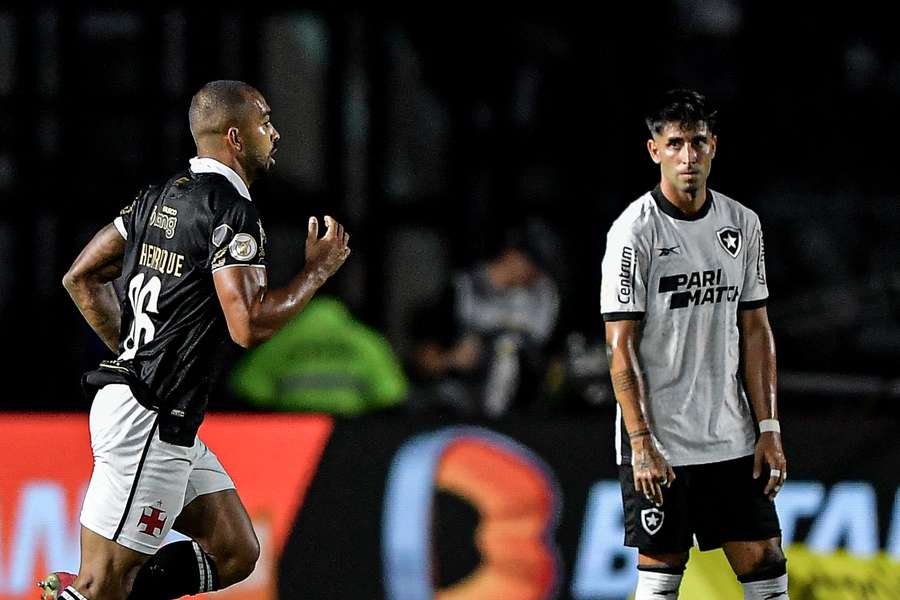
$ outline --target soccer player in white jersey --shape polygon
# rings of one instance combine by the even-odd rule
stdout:
[[[777,412],[775,346],[766,311],[767,292],[761,227],[756,213],[706,186],[717,143],[714,112],[701,94],[688,90],[667,91],[646,119],[651,136],[646,145],[651,159],[660,166],[660,185],[630,204],[609,230],[603,263],[602,304],[613,386],[618,403],[616,444],[625,515],[626,545],[639,548],[637,599],[676,598],[694,537],[701,550],[722,548],[748,599],[788,599],[786,569],[774,499],[787,476]]]

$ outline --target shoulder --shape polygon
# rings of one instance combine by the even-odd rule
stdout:
[[[611,237],[639,237],[647,231],[651,224],[658,208],[649,191],[628,205],[610,227],[608,234]]]
[[[746,225],[754,228],[758,226],[760,220],[756,212],[730,197],[714,190],[710,190],[713,194],[716,201],[723,213],[742,225]]]

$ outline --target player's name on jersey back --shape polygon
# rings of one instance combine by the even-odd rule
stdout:
[[[139,265],[155,270],[166,275],[173,275],[178,278],[182,277],[182,267],[185,256],[147,243],[142,243],[139,261]]]

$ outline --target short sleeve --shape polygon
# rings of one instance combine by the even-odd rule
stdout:
[[[128,233],[131,229],[133,217],[139,198],[143,192],[139,192],[133,201],[119,211],[119,215],[114,219],[113,224],[124,239],[128,240]]]
[[[649,263],[637,234],[629,224],[624,226],[617,222],[610,230],[607,236],[607,243],[602,265],[601,294],[601,311],[605,321],[627,320],[642,320],[646,309],[646,286],[649,269]]]
[[[745,257],[745,265],[743,286],[739,301],[739,309],[744,310],[753,309],[765,306],[768,296],[765,266],[765,254],[762,230],[757,220],[756,226],[750,238]]]
[[[215,215],[209,242],[209,264],[212,271],[230,267],[247,266],[265,267],[266,261],[266,235],[260,218],[254,205],[248,201],[237,201]]]

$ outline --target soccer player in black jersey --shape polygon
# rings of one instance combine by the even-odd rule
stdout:
[[[143,192],[87,244],[64,277],[64,285],[87,321],[118,358],[85,375],[83,386],[96,394],[91,409],[91,436],[95,465],[81,517],[81,567],[74,582],[63,576],[64,590],[44,589],[44,597],[78,600],[164,599],[220,589],[247,578],[259,556],[259,544],[243,504],[217,458],[196,435],[224,352],[232,340],[245,348],[264,342],[301,310],[323,283],[339,269],[350,253],[347,234],[338,222],[326,215],[324,236],[318,237],[318,220],[309,219],[304,269],[284,289],[267,288],[265,231],[249,193],[250,184],[272,168],[279,138],[265,99],[255,88],[238,81],[215,81],[204,86],[192,99],[188,121],[198,150],[188,169]],[[193,540],[159,546],[172,525]],[[121,276],[126,289],[121,302],[111,282]]]

